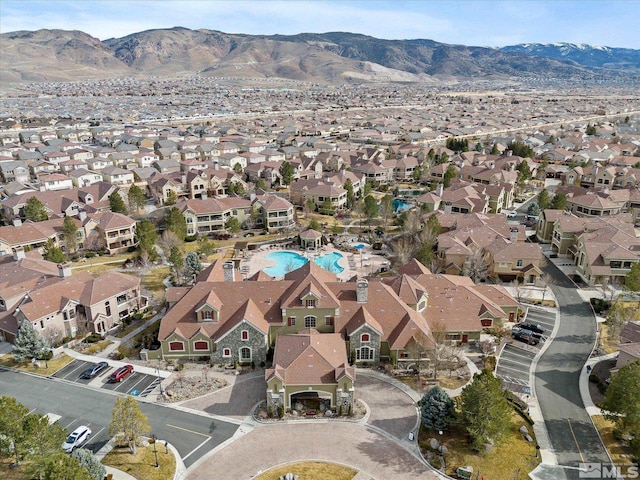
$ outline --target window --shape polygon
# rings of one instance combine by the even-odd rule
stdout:
[[[241,330],[241,340],[243,341],[247,341],[249,338],[249,332],[247,330],[243,330],[242,332]]]
[[[481,319],[481,325],[484,327],[491,327],[492,325],[492,320],[490,319]]]
[[[169,343],[169,350],[172,351],[184,351],[184,343],[180,341],[173,341]]]
[[[43,329],[44,329],[44,322],[42,319],[40,322],[40,328]]]
[[[315,300],[313,299],[307,299],[306,302],[306,307],[309,308],[313,308],[315,305]]]
[[[288,317],[287,325],[290,326],[295,326],[296,322],[296,318],[295,316],[292,316]]]
[[[517,260],[516,266],[518,267],[522,267],[523,265],[523,261],[521,260]]]
[[[356,359],[361,361],[374,360],[374,351],[372,348],[368,347],[362,347],[356,350]]]
[[[247,347],[244,347],[240,349],[240,361],[250,361],[251,359],[251,349]]]
[[[424,310],[425,306],[426,308],[426,303],[425,301],[421,301],[418,305],[418,309],[416,310],[420,311]]]
[[[106,314],[107,316],[111,316],[111,309],[109,301],[108,300],[105,304]]]
[[[231,357],[231,350],[228,348],[224,348],[222,354],[223,357]]]
[[[210,310],[205,310],[202,312],[202,316],[203,320],[212,320],[212,311]]]
[[[330,326],[334,325],[334,317],[330,316],[325,316],[325,325]]]
[[[209,345],[207,341],[195,341],[194,344],[194,350],[207,350],[209,349]]]
[[[305,320],[305,328],[315,328],[316,326],[316,317],[312,316],[306,316],[304,320]]]
[[[362,334],[360,339],[362,343],[363,342],[369,342],[370,340],[370,335],[367,333],[363,333],[365,334]]]

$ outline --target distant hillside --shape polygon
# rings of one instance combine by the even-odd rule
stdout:
[[[498,49],[444,44],[429,40],[385,40],[363,35],[341,32],[313,34],[259,36],[226,33],[204,29],[192,30],[180,27],[139,32],[120,38],[101,41],[80,31],[47,30],[13,32],[0,35],[0,67],[3,82],[78,80],[82,79],[145,75],[198,74],[208,76],[254,78],[282,78],[327,83],[360,82],[432,82],[444,80],[531,78],[585,79],[596,76],[616,77],[640,72],[638,60],[640,51],[625,49],[601,49],[588,47],[595,52],[582,58],[576,53],[563,55],[548,45],[548,55],[542,55],[544,49],[515,46]],[[608,61],[596,59],[596,51],[612,52]]]
[[[543,57],[560,60],[569,60],[581,65],[588,67],[595,67],[618,70],[624,70],[640,72],[640,50],[594,46],[583,44],[562,43],[546,44],[533,43],[531,44],[522,44],[504,47],[499,50],[509,53],[519,53],[539,57]]]

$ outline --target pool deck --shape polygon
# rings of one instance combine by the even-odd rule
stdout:
[[[266,258],[269,253],[281,251],[288,251],[296,253],[312,260],[320,256],[336,252],[341,254],[342,258],[338,260],[338,265],[344,269],[342,272],[336,275],[339,280],[346,281],[355,276],[362,277],[377,271],[382,267],[388,267],[389,261],[384,257],[374,254],[370,246],[366,246],[357,253],[345,252],[329,244],[316,251],[303,251],[299,248],[295,247],[283,248],[273,248],[269,245],[263,246],[259,249],[247,253],[240,265],[241,271],[248,276],[252,276],[259,271],[276,264],[276,261]]]

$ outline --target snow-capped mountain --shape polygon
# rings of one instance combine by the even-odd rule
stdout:
[[[640,50],[629,49],[625,48],[615,48],[603,46],[595,46],[584,44],[562,43],[541,44],[539,43],[526,43],[501,48],[501,52],[520,53],[538,57],[544,57],[559,60],[569,60],[584,66],[640,71]]]

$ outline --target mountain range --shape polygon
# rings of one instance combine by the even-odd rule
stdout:
[[[385,40],[359,34],[335,32],[321,34],[305,33],[294,35],[258,35],[230,34],[212,30],[175,28],[150,30],[102,41],[83,32],[58,30],[16,31],[0,35],[0,69],[3,82],[64,81],[86,79],[157,75],[193,75],[244,78],[278,78],[325,83],[383,82],[433,82],[478,79],[548,78],[563,79],[591,79],[616,78],[640,75],[640,50],[568,44],[526,44],[497,48],[452,45],[424,39],[406,40]]]

